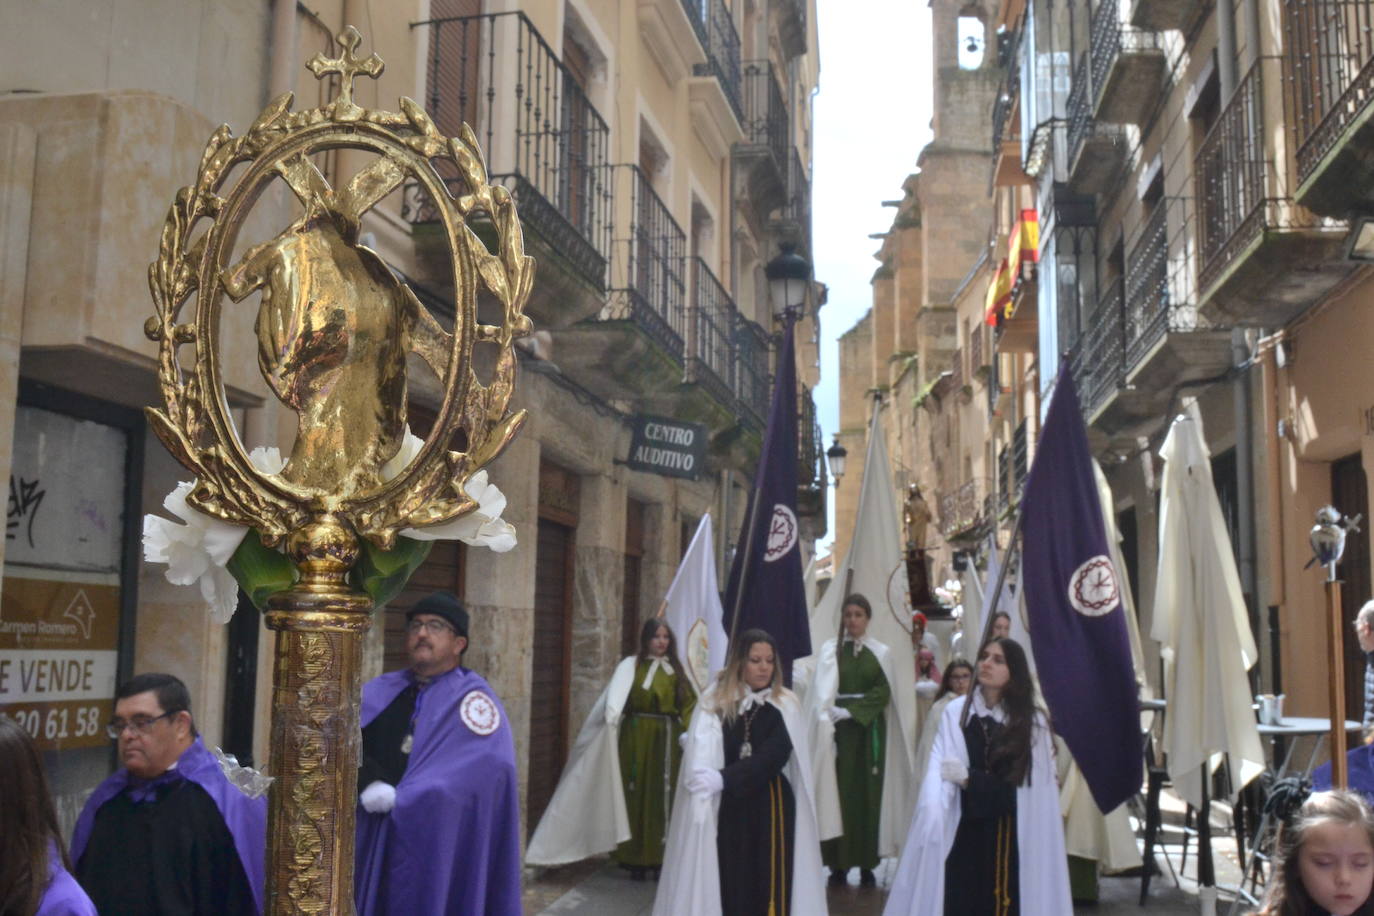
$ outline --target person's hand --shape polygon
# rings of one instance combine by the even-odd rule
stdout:
[[[678,742],[681,749],[685,749],[689,737],[689,733],[684,731],[683,733],[678,736]]]
[[[837,723],[841,721],[852,719],[852,714],[847,708],[836,706],[832,706],[826,711],[832,723]]]
[[[947,758],[940,763],[940,774],[942,779],[962,786],[968,781],[968,771],[966,765],[957,759]]]
[[[369,784],[360,795],[360,803],[367,812],[375,814],[384,814],[389,812],[394,808],[396,799],[396,787],[379,780]]]
[[[723,777],[720,771],[712,768],[704,767],[694,769],[686,784],[688,789],[693,793],[701,796],[710,797],[720,793],[723,789]]]

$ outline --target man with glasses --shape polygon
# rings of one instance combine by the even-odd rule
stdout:
[[[94,790],[74,828],[71,856],[77,878],[101,913],[155,916],[159,914],[215,913],[254,916],[262,911],[266,830],[266,798],[247,796],[226,777],[218,756],[207,749],[195,729],[187,686],[172,674],[140,674],[117,689],[114,717],[106,727],[123,766]]]
[[[361,718],[363,746],[359,777],[359,802],[355,878],[358,916],[427,916],[481,914],[488,916],[521,915],[518,790],[513,741],[503,707],[484,678],[460,665],[468,643],[468,613],[452,593],[437,592],[421,600],[407,612],[406,645],[411,667],[379,676],[363,687]]]

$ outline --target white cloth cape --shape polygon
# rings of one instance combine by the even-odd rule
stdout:
[[[812,764],[811,769],[816,784],[816,803],[820,837],[826,839],[841,835],[843,827],[835,768],[836,760],[833,724],[827,711],[835,705],[838,688],[837,640],[833,638],[822,644],[813,681],[807,696],[807,725]],[[885,709],[886,740],[878,848],[879,857],[896,856],[900,851],[915,803],[912,750],[916,738],[905,729],[894,696]],[[891,689],[896,682],[893,653],[882,643],[866,636],[861,641],[876,656]],[[907,663],[903,652],[902,663]]]
[[[943,916],[945,860],[953,844],[962,809],[959,787],[941,778],[939,760],[956,759],[968,766],[968,753],[959,721],[968,697],[958,697],[945,706],[922,786],[920,799],[884,911],[884,916]],[[1030,783],[1017,787],[1017,829],[1020,912],[1037,916],[1070,916],[1073,912],[1050,731],[1039,713],[1033,726]],[[974,712],[988,714],[979,690],[974,689]],[[1000,707],[991,714],[1001,719]]]
[[[919,736],[914,761],[914,785],[918,791],[924,782],[924,776],[929,764],[930,755],[938,732],[943,711],[952,700],[956,699],[959,695],[954,693],[949,693],[933,703]]]
[[[724,768],[723,725],[714,708],[714,687],[703,694],[691,719],[669,830],[662,871],[652,911],[653,916],[718,916],[722,913],[716,833],[720,794],[702,798],[686,788],[685,782],[696,767]],[[794,750],[784,771],[795,796],[796,817],[793,844],[793,877],[790,916],[828,916],[808,754],[800,704],[793,692],[780,688],[780,695],[767,700],[780,711]]]
[[[548,866],[565,864],[608,852],[632,837],[623,789],[618,747],[618,729],[635,675],[637,656],[629,656],[619,663],[607,687],[603,690],[579,733],[551,800],[529,842],[525,858],[526,864]]]

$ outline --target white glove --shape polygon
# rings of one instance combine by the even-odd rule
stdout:
[[[396,800],[396,787],[379,780],[369,784],[360,795],[360,801],[363,807],[367,812],[375,814],[384,814],[389,812],[394,808]]]
[[[852,719],[852,714],[847,708],[836,706],[828,708],[827,713],[832,723],[837,723],[841,721]]]
[[[968,769],[959,759],[945,758],[940,765],[940,774],[942,779],[962,786],[968,780]]]
[[[723,789],[723,777],[720,771],[712,768],[699,767],[694,769],[686,784],[688,789],[693,793],[701,796],[710,797],[720,793]]]
[[[678,742],[681,749],[685,749],[688,739],[689,733],[684,731],[678,738]]]

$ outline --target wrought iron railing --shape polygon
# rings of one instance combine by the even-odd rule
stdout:
[[[1029,463],[1029,445],[1026,420],[1022,419],[1013,432],[1011,447],[1011,464],[1013,492],[1019,502],[1028,475]]]
[[[1124,287],[1122,278],[1118,277],[1105,287],[1096,309],[1087,322],[1082,347],[1082,366],[1083,382],[1080,392],[1081,408],[1088,417],[1117,390],[1124,378]]]
[[[1010,444],[1004,444],[998,452],[997,461],[997,492],[996,505],[999,512],[1005,511],[1012,502],[1012,493],[1014,486],[1012,475],[1012,460]]]
[[[1077,158],[1080,150],[1093,128],[1092,95],[1087,54],[1081,56],[1072,76],[1069,95],[1066,104],[1068,158],[1071,163]]]
[[[799,247],[804,255],[809,256],[812,250],[811,195],[811,183],[798,150],[793,148],[788,171],[788,198],[784,208],[784,219],[797,225]]]
[[[632,320],[676,359],[683,359],[685,331],[685,298],[686,236],[652,186],[647,176],[635,165],[616,166],[618,196],[628,201],[628,221],[617,228],[615,239],[615,263],[612,272],[616,286],[599,316],[599,320]]]
[[[744,143],[767,148],[780,175],[784,175],[788,166],[788,154],[790,142],[789,116],[784,95],[774,74],[771,61],[746,61],[743,66],[743,119]]]
[[[769,338],[765,331],[756,323],[739,316],[735,330],[735,368],[733,376],[734,392],[740,406],[741,414],[749,425],[761,431],[766,423],[770,397]]]
[[[956,348],[953,353],[951,359],[951,372],[950,385],[951,389],[957,392],[966,384],[964,368],[964,354],[962,348]]]
[[[722,0],[701,0],[700,9],[705,28],[703,44],[708,60],[703,64],[698,64],[695,69],[696,76],[712,76],[716,77],[737,118],[743,122],[744,116],[741,92],[741,59],[740,40],[730,11]]]
[[[1263,231],[1265,223],[1266,184],[1267,172],[1264,150],[1260,66],[1256,63],[1239,84],[1196,154],[1194,168],[1195,194],[1198,210],[1199,288],[1205,290],[1239,252]]]
[[[706,0],[681,0],[682,5],[703,49],[708,46]]]
[[[979,323],[971,327],[969,333],[969,364],[971,372],[977,373],[988,365],[985,356],[984,340],[985,334],[985,324]]]
[[[817,420],[813,392],[803,387],[799,393],[799,418],[798,433],[799,445],[798,468],[798,487],[823,496],[827,483],[827,470],[821,428]]]
[[[510,188],[524,222],[598,289],[604,289],[611,246],[611,193],[608,163],[609,129],[580,86],[523,12],[511,12],[431,20],[415,24],[429,29],[426,102],[438,128],[447,136],[458,136],[464,123],[471,125],[487,154],[492,179]],[[410,183],[404,189],[402,216],[414,224],[432,223],[438,218],[433,202],[420,184]],[[453,195],[466,193],[465,179],[443,163],[437,167]]]
[[[1291,117],[1298,146],[1296,157],[1300,180],[1305,180],[1374,99],[1374,0],[1285,0],[1286,27],[1284,39],[1288,79],[1291,87]]]
[[[1187,199],[1165,198],[1157,202],[1154,211],[1131,248],[1126,260],[1124,331],[1126,367],[1135,367],[1167,333],[1193,330],[1198,327],[1197,309],[1191,299],[1183,245],[1177,237],[1187,221]]]
[[[693,292],[689,323],[688,358],[689,378],[709,391],[720,403],[733,404],[731,377],[733,370],[732,333],[738,320],[738,311],[733,300],[703,260],[697,256],[691,259]]]
[[[939,498],[940,530],[947,538],[968,532],[977,527],[986,520],[992,502],[986,478],[973,478],[953,490],[941,494]]]
[[[1094,102],[1099,101],[1112,66],[1118,57],[1124,52],[1137,52],[1160,47],[1158,33],[1126,26],[1122,23],[1118,0],[1101,0],[1091,19],[1090,32],[1091,83]]]
[[[1021,76],[1020,53],[1023,31],[1023,26],[1019,26],[1007,36],[1005,43],[999,50],[999,65],[1006,70],[1002,85],[994,104],[993,115],[992,149],[995,156],[999,153],[1002,141],[1007,135],[1010,125],[1012,137],[1019,135],[1019,125],[1013,124],[1009,125],[1008,120],[1020,94],[1020,80]]]

